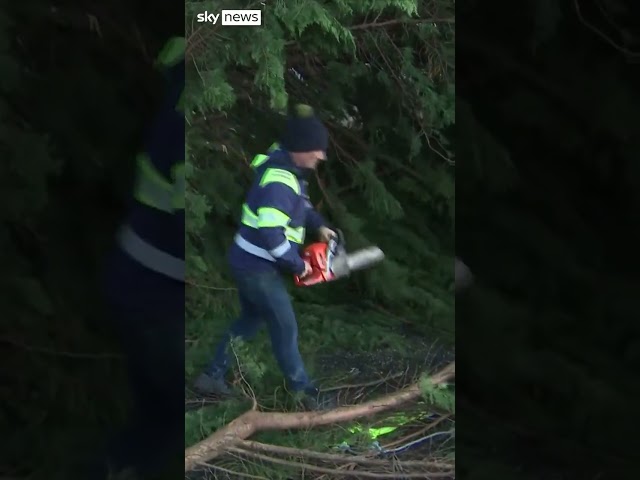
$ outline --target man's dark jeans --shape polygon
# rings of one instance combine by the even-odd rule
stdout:
[[[111,313],[124,348],[129,376],[133,403],[133,409],[127,429],[112,442],[109,456],[113,467],[117,470],[133,466],[145,478],[158,478],[165,473],[168,478],[178,478],[183,463],[184,435],[184,314],[152,312],[144,309],[135,309],[111,304]]]
[[[230,359],[227,347],[231,338],[238,337],[247,340],[255,336],[265,322],[271,339],[273,352],[290,388],[295,391],[314,389],[307,375],[298,347],[298,328],[292,304],[283,279],[280,274],[274,271],[253,273],[236,271],[234,275],[238,291],[241,308],[240,316],[232,325],[217,348],[214,359],[207,373],[216,378],[222,377],[228,369]]]

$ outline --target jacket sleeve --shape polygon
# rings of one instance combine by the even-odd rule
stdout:
[[[257,200],[258,230],[262,245],[275,258],[278,266],[297,275],[302,273],[306,267],[298,251],[287,239],[285,233],[285,227],[290,219],[290,215],[293,210],[297,196],[288,186],[278,183],[271,183],[258,189]]]
[[[321,226],[326,226],[327,224],[325,220],[321,214],[315,210],[312,204],[307,200],[306,203],[307,207],[306,214],[306,229],[316,232]]]

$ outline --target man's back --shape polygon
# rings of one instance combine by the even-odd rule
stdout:
[[[253,246],[269,251],[283,241],[281,228],[255,228],[247,218],[253,215],[256,222],[259,209],[266,208],[272,210],[278,215],[283,215],[287,217],[287,227],[295,228],[304,227],[307,219],[307,210],[305,202],[306,194],[306,183],[303,177],[303,172],[293,164],[287,152],[280,150],[276,150],[270,153],[268,159],[255,168],[255,176],[252,184],[246,195],[246,200],[243,207],[241,224],[238,233],[244,240]],[[236,239],[229,252],[229,261],[232,268],[236,270],[253,271],[273,271],[285,266],[282,261],[278,264],[272,260],[265,259],[248,252],[247,247],[241,248]],[[290,242],[293,250],[289,256],[282,259],[286,261],[290,257],[289,265],[302,262],[297,253],[300,243]]]

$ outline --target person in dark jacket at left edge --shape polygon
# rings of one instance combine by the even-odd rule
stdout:
[[[184,50],[186,40],[182,37],[174,37],[166,44],[158,59],[168,81],[168,92],[161,108],[151,127],[143,153],[137,157],[137,180],[126,219],[117,234],[115,247],[107,260],[104,275],[104,286],[109,313],[124,348],[132,396],[132,413],[124,431],[110,442],[106,461],[102,465],[103,471],[92,478],[103,479],[110,475],[131,473],[137,479],[181,478],[183,474],[184,428],[184,367],[185,231],[184,197],[185,187],[185,142],[184,138],[185,120],[181,102],[185,79]]]

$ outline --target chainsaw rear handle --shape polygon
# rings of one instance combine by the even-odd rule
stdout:
[[[299,287],[315,285],[315,284],[327,282],[329,280],[323,271],[318,269],[311,269],[311,272],[306,276],[301,278],[299,275],[295,275],[294,278],[295,285]],[[305,266],[306,264],[308,268],[312,268],[309,262],[305,261]]]

